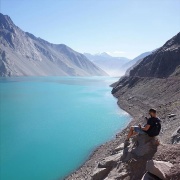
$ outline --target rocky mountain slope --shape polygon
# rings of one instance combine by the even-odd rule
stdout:
[[[59,75],[65,76],[69,75],[74,76],[92,76],[107,75],[104,71],[99,68],[86,58],[84,55],[77,52],[67,46],[63,44],[53,44],[48,42],[29,33],[23,31],[13,23],[9,16],[0,13],[0,76],[53,76]]]
[[[178,33],[178,34],[168,41],[160,48],[155,51],[150,55],[146,57],[135,67],[130,71],[130,76],[148,77],[165,78],[169,77],[170,76],[180,76],[180,33]]]
[[[180,65],[180,33],[179,33],[168,41],[160,48],[145,58],[135,67],[130,71],[129,75],[122,77],[118,82],[114,83],[112,93],[118,100],[118,105],[130,114],[133,118],[129,125],[121,132],[116,135],[116,138],[102,145],[96,149],[89,159],[83,166],[68,177],[66,179],[71,179],[116,180],[156,180],[160,179],[171,180],[178,180],[180,176],[179,166],[180,162],[180,113],[179,109],[180,105],[180,75],[179,71]],[[160,134],[157,138],[150,138],[147,136],[139,135],[132,138],[130,145],[125,146],[123,142],[131,125],[146,124],[144,116],[148,116],[148,110],[153,107],[156,108],[159,116],[162,122],[162,130]]]
[[[118,103],[119,105],[123,104],[123,108],[131,112],[131,109],[138,109],[139,113],[144,111],[144,108],[147,109],[150,107],[154,107],[158,109],[160,117],[165,119],[163,125],[163,126],[167,126],[167,122],[172,126],[168,127],[163,127],[166,129],[163,134],[162,138],[164,142],[171,142],[171,136],[175,130],[180,124],[180,122],[178,118],[180,101],[180,33],[179,33],[171,39],[166,42],[162,47],[155,51],[151,54],[143,59],[140,63],[131,70],[128,76],[122,77],[115,85],[112,92],[118,99]],[[177,114],[173,121],[171,122],[168,115],[172,113]]]
[[[124,70],[120,71],[120,67],[124,64],[128,63],[130,60],[130,59],[123,57],[113,57],[108,54],[104,52],[104,53],[97,54],[93,55],[88,53],[84,53],[85,56],[95,64],[109,74],[109,75],[114,76],[118,76],[123,75],[125,71]]]
[[[127,69],[131,68],[136,65],[144,58],[152,53],[150,50],[149,52],[145,52],[139,55],[130,61],[124,64],[123,65],[121,68],[122,69],[129,70]]]
[[[125,75],[129,75],[129,72],[143,60],[143,58],[144,58],[152,53],[154,51],[149,51],[151,52],[147,52],[143,53],[136,57],[134,59],[127,63],[122,66],[121,69],[124,69],[125,71],[124,75],[125,73]]]

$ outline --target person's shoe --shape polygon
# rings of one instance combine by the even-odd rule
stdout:
[[[126,139],[124,143],[124,148],[125,148],[130,145],[130,143],[128,139]]]

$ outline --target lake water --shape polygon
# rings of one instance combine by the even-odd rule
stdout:
[[[0,78],[0,180],[52,180],[61,179],[81,165],[88,157],[95,147],[113,138],[116,132],[125,127],[129,121],[130,117],[117,106],[117,100],[111,94],[110,84],[118,80],[117,78],[105,77],[18,77],[14,78]]]

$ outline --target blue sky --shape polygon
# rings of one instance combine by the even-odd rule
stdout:
[[[87,52],[91,53],[108,52],[115,56],[122,56],[130,58],[133,58],[141,53],[155,49],[161,46],[169,39],[180,31],[180,0],[0,0],[0,11],[4,14],[9,15],[16,25],[25,31],[29,32],[50,42],[58,44],[64,43],[80,53]]]

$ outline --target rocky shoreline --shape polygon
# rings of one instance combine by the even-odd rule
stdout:
[[[103,178],[92,178],[95,172],[99,162],[104,161],[102,160],[113,155],[116,148],[123,143],[125,139],[130,126],[135,124],[144,123],[144,117],[147,116],[147,112],[149,108],[153,107],[157,108],[159,117],[163,120],[162,128],[164,132],[161,133],[159,137],[161,144],[153,158],[157,160],[164,160],[162,157],[167,156],[167,149],[171,149],[171,158],[165,160],[167,161],[172,161],[174,157],[172,158],[173,154],[176,155],[175,169],[177,169],[172,172],[176,172],[173,179],[179,179],[176,177],[180,177],[180,173],[176,166],[180,161],[180,153],[176,150],[180,148],[180,144],[172,145],[173,135],[180,124],[179,122],[180,114],[177,104],[180,103],[180,97],[179,88],[175,85],[180,84],[180,78],[177,78],[176,81],[173,79],[146,78],[142,79],[142,78],[137,80],[136,87],[134,83],[134,88],[129,89],[127,86],[124,86],[113,95],[118,99],[118,103],[119,107],[129,113],[134,119],[129,123],[127,127],[116,135],[116,138],[100,146],[96,149],[85,163],[77,170],[64,179],[71,180],[79,180],[88,179],[86,180],[95,179],[108,179],[108,174],[110,175],[114,165],[105,173]],[[121,171],[124,171],[126,175],[125,177],[121,177],[121,173],[114,173],[114,175],[111,175],[110,179],[141,179],[146,170],[145,169],[145,162],[143,162],[144,169],[137,173],[136,172],[137,177],[132,176],[133,171],[128,169],[127,163]],[[148,89],[148,84],[152,83],[150,81],[157,82],[154,85],[154,94],[151,93],[152,89]],[[159,92],[159,100],[155,102],[154,100],[157,93],[156,88]],[[159,152],[163,152],[164,150],[164,156],[160,157]],[[171,88],[167,91],[164,91],[165,86]],[[160,101],[161,97],[160,96],[166,97],[168,99],[163,98],[163,101]],[[170,114],[175,114],[175,116],[170,118],[169,117]],[[147,100],[147,94],[151,94]],[[160,84],[165,84],[164,87]],[[117,82],[114,86],[117,86]],[[169,129],[166,129],[168,125]],[[136,164],[133,166],[137,166]]]
[[[112,93],[118,100],[118,105],[132,116],[133,119],[126,128],[117,134],[116,138],[102,145],[95,150],[87,161],[76,171],[66,178],[68,180],[144,180],[154,180],[158,179],[169,180],[180,180],[180,174],[179,168],[180,162],[180,109],[179,111],[180,103],[180,33],[178,33],[161,47],[148,56],[141,60],[128,74],[112,85]],[[145,118],[150,108],[155,108],[161,121],[162,130],[158,137],[151,138],[147,135],[138,135],[131,139],[131,143],[127,146],[123,143],[131,125],[146,124]]]
[[[98,162],[102,159],[106,157],[107,156],[111,155],[113,150],[121,143],[125,140],[124,135],[126,133],[126,129],[128,129],[129,125],[127,127],[120,132],[116,134],[115,138],[103,144],[96,148],[95,149],[89,157],[86,162],[71,174],[64,179],[68,180],[81,179],[81,180],[85,179],[89,180],[92,179],[92,175],[95,167],[97,163]],[[131,124],[132,120],[130,123]]]

